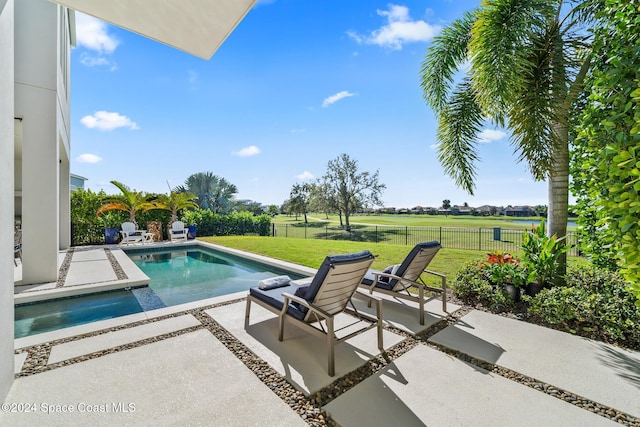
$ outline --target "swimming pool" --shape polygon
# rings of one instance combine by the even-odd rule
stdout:
[[[263,279],[285,274],[294,279],[301,279],[304,275],[200,246],[194,245],[169,249],[159,248],[125,249],[126,253],[151,280],[148,287],[144,287],[85,295],[41,302],[16,305],[15,309],[14,336],[18,338],[88,323],[219,296],[247,290]]]

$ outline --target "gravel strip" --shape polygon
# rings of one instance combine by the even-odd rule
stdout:
[[[640,419],[625,413],[589,400],[562,389],[516,372],[427,341],[432,336],[472,311],[472,307],[464,306],[449,316],[415,337],[405,332],[385,325],[387,330],[402,336],[404,339],[384,353],[367,362],[361,367],[337,379],[333,383],[307,398],[303,393],[297,390],[277,372],[213,319],[204,312],[209,309],[236,303],[246,299],[242,298],[152,319],[58,340],[39,345],[15,350],[15,354],[27,352],[28,356],[20,373],[16,374],[17,378],[31,375],[159,341],[204,328],[208,330],[221,342],[268,387],[295,411],[309,426],[339,426],[322,408],[322,407],[382,369],[399,357],[418,345],[426,345],[503,377],[539,391],[624,425],[640,427]],[[201,325],[112,348],[49,365],[47,363],[52,346],[110,332],[129,328],[152,322],[180,316],[185,314],[191,314],[199,320]]]
[[[62,264],[59,271],[59,274],[56,285],[56,288],[60,288],[64,286],[64,284],[71,262],[73,255],[75,249],[72,247],[68,249]]]
[[[118,280],[125,280],[129,278],[117,260],[114,256],[109,248],[105,248],[104,250],[108,260],[109,260]]]

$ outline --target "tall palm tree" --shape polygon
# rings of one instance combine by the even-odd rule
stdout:
[[[180,192],[192,192],[197,198],[197,202],[201,208],[210,210],[216,213],[227,213],[231,211],[233,207],[233,197],[238,191],[236,186],[225,179],[210,172],[199,172],[188,177],[184,185],[176,187],[175,191]]]
[[[193,208],[197,208],[198,204],[194,201],[198,198],[193,194],[188,192],[180,192],[170,191],[169,195],[165,194],[159,195],[154,202],[154,206],[158,209],[166,210],[171,212],[170,225],[178,219],[178,212],[184,209]]]
[[[546,179],[549,187],[548,234],[566,235],[568,211],[569,144],[569,120],[576,107],[576,101],[583,88],[584,79],[590,67],[590,40],[586,29],[600,2],[596,0],[584,0],[574,7],[575,1],[551,0],[484,0],[479,8],[469,12],[443,30],[428,50],[421,72],[421,85],[425,99],[435,112],[439,121],[437,133],[439,161],[460,187],[473,194],[476,171],[478,134],[486,120],[511,130],[511,143],[519,161],[526,161],[536,181]],[[453,87],[455,78],[461,70],[465,76]]]
[[[103,199],[103,205],[99,207],[96,213],[98,217],[105,212],[115,210],[128,212],[130,221],[137,225],[136,218],[136,213],[139,211],[146,211],[154,208],[155,206],[143,192],[131,191],[126,185],[114,180],[110,182],[120,190],[122,194],[107,196]]]

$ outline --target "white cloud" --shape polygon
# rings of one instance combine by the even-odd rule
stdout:
[[[298,175],[296,175],[296,179],[300,180],[301,181],[306,181],[314,179],[315,177],[313,174],[308,171],[304,171],[304,172]]]
[[[231,153],[234,155],[240,157],[247,157],[257,155],[262,151],[256,146],[254,145],[250,145],[252,146],[245,147],[238,151],[235,151]]]
[[[405,43],[416,42],[426,42],[432,39],[442,28],[436,25],[431,25],[422,20],[415,21],[410,18],[409,13],[409,9],[405,6],[389,4],[389,10],[377,10],[378,15],[386,18],[387,24],[373,31],[368,35],[362,35],[352,30],[347,31],[347,35],[359,43],[372,44],[400,51]]]
[[[296,133],[303,133],[307,130],[303,129],[291,129],[290,132],[295,134]]]
[[[338,93],[329,97],[325,98],[322,104],[322,107],[325,108],[334,103],[344,98],[354,96],[355,94],[348,91],[342,91]]]
[[[80,61],[84,65],[89,67],[104,66],[108,66],[112,72],[118,69],[116,63],[104,56],[113,53],[119,44],[119,40],[112,35],[108,33],[108,25],[102,21],[87,15],[77,12],[76,15],[76,35],[77,45],[93,51],[96,55],[85,52],[82,53]]]
[[[482,143],[489,143],[493,141],[497,141],[503,139],[506,135],[506,133],[498,130],[485,129],[478,134],[478,141]]]
[[[95,128],[102,131],[110,131],[122,127],[126,127],[131,130],[135,130],[139,129],[136,123],[126,116],[121,115],[115,112],[98,111],[91,115],[85,116],[80,120],[82,124],[91,129]]]
[[[94,164],[99,162],[103,160],[102,158],[98,156],[93,154],[86,153],[79,155],[76,159],[76,161],[80,163],[87,163]]]
[[[108,25],[104,22],[90,16],[80,13],[76,13],[76,35],[77,45],[86,47],[86,48],[97,52],[101,54],[112,54],[120,43],[113,35],[108,34]]]

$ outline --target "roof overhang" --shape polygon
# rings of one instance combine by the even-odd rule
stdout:
[[[108,0],[49,0],[55,3],[86,14],[205,59],[209,59],[255,4],[257,0]]]

